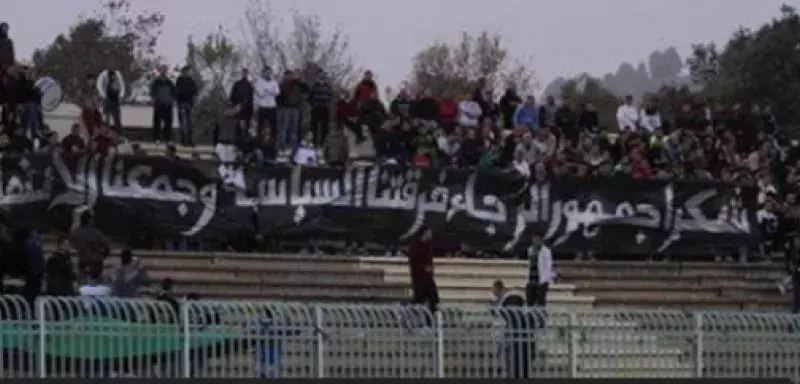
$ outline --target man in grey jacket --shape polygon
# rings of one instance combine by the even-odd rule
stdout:
[[[131,250],[125,249],[120,253],[120,265],[116,267],[112,275],[112,292],[115,297],[128,298],[135,297],[138,291],[143,287],[150,284],[152,281],[147,271],[138,259],[134,258]]]

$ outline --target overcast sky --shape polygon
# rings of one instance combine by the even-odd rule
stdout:
[[[408,77],[411,57],[419,50],[435,40],[455,41],[460,31],[477,32],[485,28],[499,32],[505,36],[512,51],[522,57],[532,57],[537,76],[542,86],[559,76],[569,76],[584,72],[598,75],[615,71],[620,62],[645,60],[652,50],[675,45],[685,57],[692,42],[713,41],[724,43],[738,25],[754,27],[778,15],[781,3],[800,5],[799,0],[453,0],[272,0],[273,8],[279,16],[288,16],[291,9],[318,14],[330,27],[337,25],[350,36],[353,52],[363,66],[374,70],[381,86],[398,84]],[[159,44],[159,51],[173,65],[183,60],[187,34],[202,35],[219,23],[237,33],[248,0],[131,0],[133,7],[162,11],[166,16],[163,36]],[[10,23],[19,58],[29,58],[35,48],[47,45],[59,33],[67,31],[81,13],[89,13],[101,4],[101,0],[4,0],[5,5],[1,18]]]

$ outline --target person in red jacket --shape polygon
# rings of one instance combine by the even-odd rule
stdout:
[[[431,229],[427,228],[423,228],[420,232],[420,236],[417,242],[413,245],[409,251],[408,256],[412,285],[413,296],[411,302],[413,304],[427,304],[432,315],[436,312],[439,301],[438,290],[434,278],[433,233]]]
[[[356,87],[354,92],[353,99],[354,103],[355,101],[356,106],[360,106],[364,102],[371,99],[372,95],[378,93],[378,88],[376,82],[374,81],[372,72],[368,70],[364,74],[363,78]]]
[[[449,93],[448,91],[440,101],[439,106],[439,118],[441,126],[446,133],[450,133],[454,128],[456,118],[458,114],[458,105]]]

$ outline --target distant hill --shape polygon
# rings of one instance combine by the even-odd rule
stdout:
[[[627,62],[621,64],[615,73],[608,73],[597,79],[604,87],[617,96],[633,95],[636,99],[640,99],[644,94],[655,92],[663,86],[668,85],[680,87],[686,85],[692,88],[695,87],[688,74],[684,73],[683,61],[673,46],[663,51],[655,51],[650,54],[647,65],[643,60],[635,66]],[[573,78],[560,77],[555,79],[544,88],[542,97],[551,96],[560,97],[563,85],[570,79],[595,78],[587,73],[583,73]]]

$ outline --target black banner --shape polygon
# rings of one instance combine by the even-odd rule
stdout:
[[[452,169],[404,169],[388,167],[349,168],[345,169],[302,167],[248,168],[238,170],[238,187],[221,182],[219,165],[211,161],[172,160],[164,157],[95,156],[38,156],[2,159],[2,208],[8,221],[39,228],[68,228],[83,211],[95,211],[96,224],[109,234],[128,235],[138,230],[161,236],[218,236],[241,231],[257,231],[267,236],[324,236],[365,240],[390,244],[408,241],[422,226],[433,228],[440,242],[506,251],[527,243],[532,232],[541,232],[558,251],[591,250],[624,254],[648,254],[661,251],[676,253],[698,252],[698,247],[732,247],[749,243],[757,237],[754,189],[716,183],[618,178],[594,179],[562,179],[539,183],[525,183],[509,173]]]

